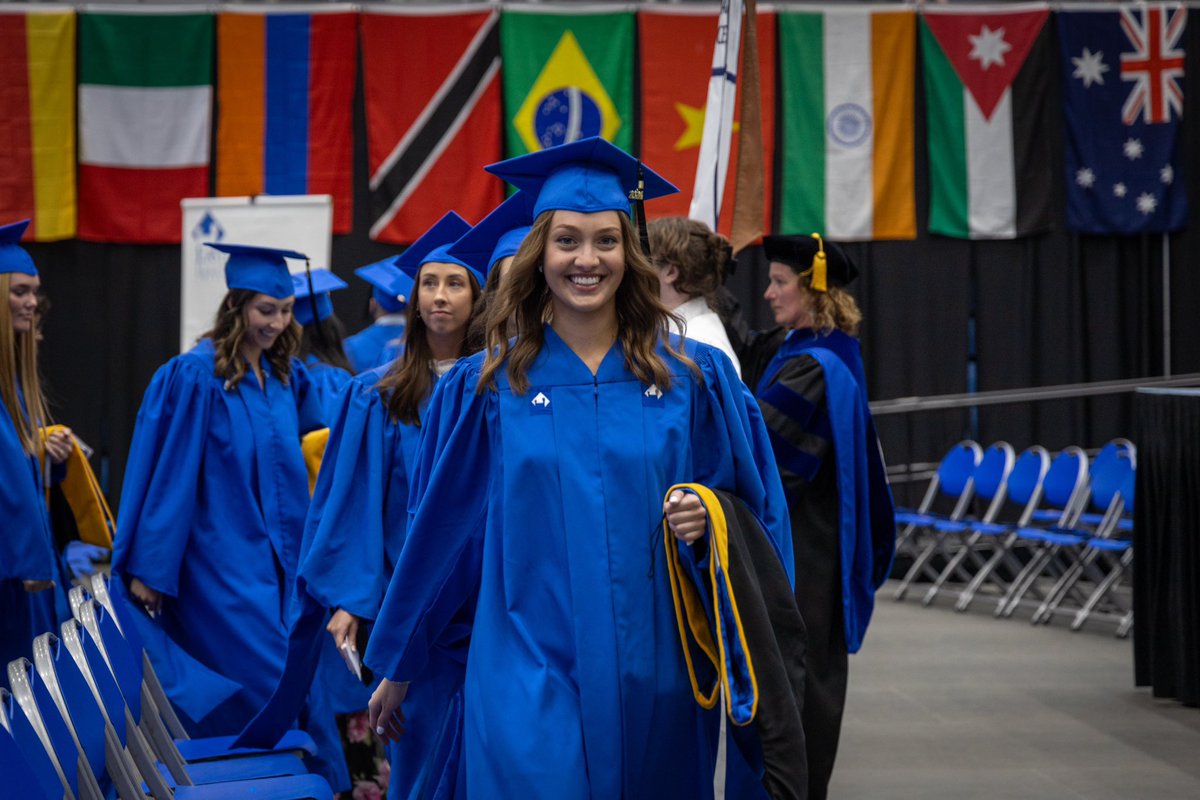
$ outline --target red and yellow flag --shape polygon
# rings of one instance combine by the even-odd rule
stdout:
[[[639,11],[639,44],[642,62],[641,111],[641,155],[646,164],[675,184],[681,192],[646,204],[649,217],[688,216],[703,128],[714,41],[718,16],[714,9],[656,9]],[[763,230],[769,230],[772,211],[772,165],[775,92],[775,13],[760,11],[757,15],[757,34],[762,101],[762,145],[766,167]],[[738,121],[735,117],[735,133],[719,224],[719,231],[729,236],[732,219],[733,185],[737,171]]]
[[[48,9],[6,11],[0,6],[0,187],[0,224],[26,218],[33,219],[26,240],[48,241],[72,238],[76,231],[75,152],[75,80],[76,16],[74,10]]]

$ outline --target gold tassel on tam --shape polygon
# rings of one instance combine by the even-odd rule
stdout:
[[[827,259],[823,243],[823,239],[819,233],[812,233],[812,238],[816,239],[818,243],[818,252],[814,255],[811,270],[810,288],[815,291],[822,292],[828,292],[827,279]]]

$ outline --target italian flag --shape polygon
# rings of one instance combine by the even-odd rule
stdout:
[[[1045,134],[1049,114],[1047,87],[1052,79],[1049,33],[1045,25],[1049,12],[1045,5],[926,10],[922,16],[921,35],[928,114],[928,135],[931,183],[930,232],[962,238],[1012,238],[1051,226],[1051,142]]]
[[[74,78],[75,74],[76,22],[74,10],[24,8],[12,11],[0,6],[0,117],[0,225],[29,217],[33,221],[24,238],[31,241],[50,241],[73,237],[76,231]]]
[[[208,175],[213,73],[213,16],[191,12],[172,13],[161,9],[150,12],[80,13],[79,24],[79,238],[95,241],[143,243],[178,243],[181,238],[181,199],[209,195]]]
[[[781,91],[783,165],[781,174],[780,233],[817,233],[840,240],[913,239],[916,235],[914,175],[915,14],[911,11],[830,8],[814,11],[778,12],[780,73],[787,76]]]

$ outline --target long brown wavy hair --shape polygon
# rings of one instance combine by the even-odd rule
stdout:
[[[392,365],[376,387],[384,399],[392,419],[403,424],[420,426],[420,405],[433,389],[432,365],[433,353],[428,340],[426,323],[420,316],[420,272],[414,284],[406,312],[407,321],[404,352]],[[471,271],[465,269],[472,292],[472,309],[464,327],[464,337],[456,357],[460,358],[474,351],[468,332],[478,308],[481,291],[478,281]]]
[[[199,339],[209,338],[213,340],[215,351],[215,376],[225,379],[225,390],[235,389],[248,371],[246,362],[239,352],[247,332],[246,308],[259,293],[243,289],[231,289],[222,300],[212,329],[202,334]],[[282,331],[270,349],[265,352],[274,373],[284,385],[288,384],[291,372],[291,357],[298,355],[302,330],[293,318],[289,326]]]
[[[515,257],[506,280],[488,310],[486,341],[487,352],[477,387],[478,392],[495,387],[495,374],[506,360],[509,383],[516,394],[523,394],[529,387],[527,372],[544,344],[543,323],[551,319],[552,297],[544,276],[537,268],[542,265],[552,225],[554,210],[547,210],[538,217]],[[623,350],[626,367],[642,382],[666,392],[671,386],[670,370],[656,349],[660,342],[699,377],[699,370],[691,360],[670,344],[669,327],[682,331],[682,321],[668,310],[659,298],[659,281],[655,270],[640,248],[638,234],[628,216],[618,212],[625,262],[625,272],[615,296],[618,334]],[[509,317],[515,319],[518,334],[513,345],[508,338]]]
[[[37,317],[31,331],[18,333],[14,330],[9,295],[11,287],[11,273],[1,273],[0,278],[0,332],[0,397],[11,419],[23,449],[27,454],[40,456],[42,449],[39,429],[52,423],[42,388],[37,365]],[[19,399],[18,385],[24,396],[25,407],[22,409]]]

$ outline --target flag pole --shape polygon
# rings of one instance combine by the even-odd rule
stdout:
[[[756,0],[745,0],[745,13],[741,67],[740,118],[741,126],[738,143],[738,157],[734,191],[730,241],[734,255],[749,246],[760,242],[764,226],[765,180],[762,135],[761,89],[757,40]]]
[[[1162,313],[1163,359],[1163,376],[1170,376],[1172,368],[1171,361],[1171,277],[1169,233],[1165,231],[1162,234],[1162,299],[1163,309]]]

